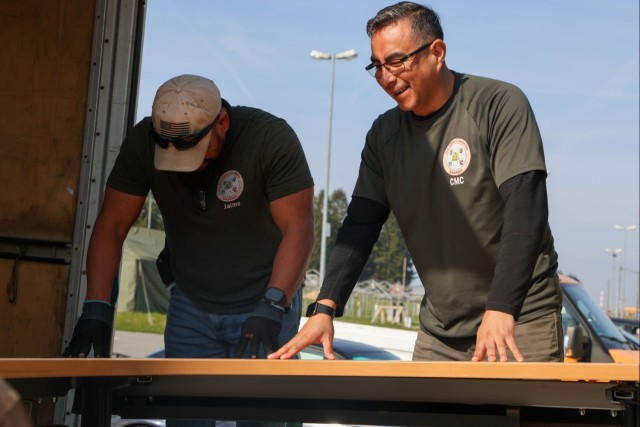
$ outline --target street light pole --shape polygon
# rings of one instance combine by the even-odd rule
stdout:
[[[358,56],[355,50],[350,50],[334,54],[325,53],[320,51],[312,50],[310,55],[313,59],[320,60],[331,60],[331,74],[330,87],[329,110],[328,132],[327,155],[325,183],[323,202],[322,217],[321,245],[320,258],[319,285],[323,283],[326,265],[326,241],[330,234],[328,219],[328,200],[330,177],[331,149],[332,127],[333,105],[334,86],[335,64],[336,59],[343,59],[350,60]]]
[[[615,262],[617,255],[624,251],[620,248],[611,249],[609,248],[605,248],[606,253],[611,253],[613,262],[612,263],[613,268],[612,269],[612,278],[611,282],[615,287],[615,282],[616,264]],[[619,308],[620,294],[620,272],[618,276],[617,296],[616,309],[615,307],[616,318],[618,315],[617,313]],[[610,307],[607,307],[607,311],[608,309]]]
[[[620,264],[620,276],[619,280],[620,284],[619,293],[619,300],[618,302],[620,309],[619,317],[624,317],[624,291],[625,266],[625,258],[627,250],[627,232],[632,231],[637,229],[637,225],[632,225],[626,226],[614,224],[614,229],[623,231],[623,249]]]

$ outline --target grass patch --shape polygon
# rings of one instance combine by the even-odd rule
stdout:
[[[166,314],[157,313],[135,312],[118,312],[116,318],[116,322],[115,329],[122,331],[151,333],[160,334],[164,333],[166,322]],[[404,330],[408,330],[401,325],[387,323],[383,324],[377,323],[372,324],[368,319],[363,317],[359,318],[354,316],[345,316],[338,319],[336,319],[343,322],[377,326]],[[411,330],[418,330],[418,325],[414,321]]]
[[[135,312],[118,312],[116,318],[115,330],[134,332],[140,332],[160,334],[164,333],[166,322],[166,314],[157,313]]]

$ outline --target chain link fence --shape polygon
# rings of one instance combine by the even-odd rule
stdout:
[[[418,290],[416,286],[404,289],[400,283],[391,283],[386,281],[366,280],[356,284],[344,310],[344,316],[348,319],[356,319],[362,323],[366,323],[394,325],[399,325],[409,329],[417,327],[420,306],[424,293],[421,285]],[[306,275],[303,292],[304,306],[315,301],[320,289],[317,270],[309,270]]]

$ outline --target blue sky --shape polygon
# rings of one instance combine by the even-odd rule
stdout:
[[[447,46],[447,64],[452,70],[504,80],[519,86],[528,97],[534,109],[544,141],[549,176],[550,222],[556,241],[561,271],[577,275],[597,301],[606,296],[607,284],[612,308],[616,299],[618,262],[604,248],[623,248],[626,235],[624,296],[626,307],[638,304],[638,230],[625,232],[616,230],[613,225],[639,225],[639,8],[637,0],[477,1],[435,0],[427,3],[440,13]],[[356,49],[357,59],[335,61],[330,192],[341,187],[349,196],[355,183],[364,137],[374,119],[395,104],[363,69],[369,63],[370,49],[365,30],[366,21],[391,2],[375,0],[326,0],[315,2],[296,0],[236,0],[227,2],[206,0],[148,0],[138,111],[139,118],[149,114],[156,87],[175,75],[187,73],[204,75],[214,80],[230,104],[258,107],[286,119],[298,134],[308,158],[317,191],[325,187],[327,152],[331,62],[310,59],[311,49],[332,53]]]

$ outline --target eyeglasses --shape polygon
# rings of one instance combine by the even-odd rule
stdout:
[[[376,64],[372,63],[365,67],[365,70],[373,77],[379,76],[383,66],[390,74],[397,75],[405,71],[405,67],[404,63],[420,52],[428,48],[433,42],[433,41],[422,46],[410,53],[400,58],[392,60],[382,64]]]
[[[181,136],[164,136],[160,134],[154,129],[152,133],[155,143],[162,148],[167,148],[169,143],[173,144],[177,150],[187,150],[196,146],[200,141],[213,127],[216,123],[219,117],[219,113],[211,123],[197,133]]]

